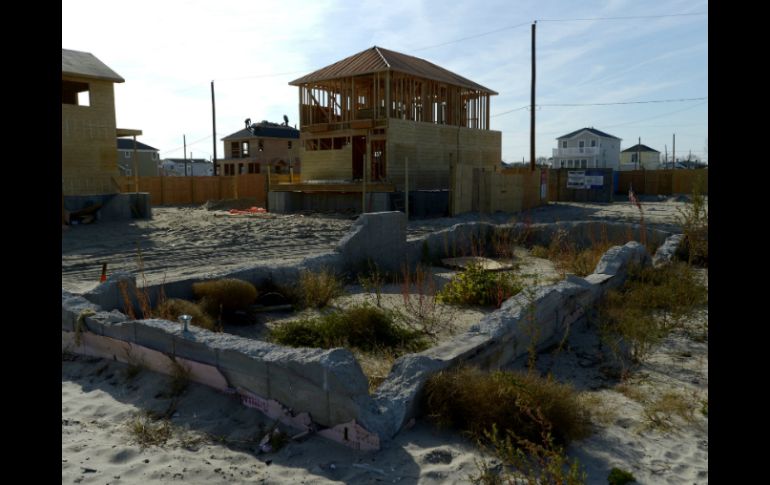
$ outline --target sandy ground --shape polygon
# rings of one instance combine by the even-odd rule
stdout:
[[[259,440],[273,423],[255,410],[242,406],[231,396],[191,383],[179,398],[171,418],[171,437],[162,445],[139,446],[128,425],[149,411],[164,412],[170,408],[169,378],[143,369],[133,378],[122,363],[62,354],[62,483],[107,484],[224,483],[468,483],[482,455],[474,445],[455,433],[436,430],[423,419],[400,433],[377,453],[358,452],[316,436],[290,443],[278,452],[260,453]],[[604,484],[610,469],[616,466],[634,473],[639,483],[708,483],[708,416],[700,411],[708,396],[708,340],[702,329],[709,319],[706,308],[684,331],[670,335],[623,387],[603,372],[596,335],[587,324],[571,329],[567,344],[558,354],[551,349],[538,356],[538,368],[576,386],[592,404],[596,416],[594,434],[571,445],[567,452],[585,467],[589,484]],[[155,219],[128,223],[103,223],[70,227],[62,236],[62,286],[76,291],[95,286],[103,260],[109,260],[111,270],[136,268],[136,242],[140,244],[149,281],[245,264],[246,260],[311,254],[332,248],[353,222],[349,217],[268,215],[257,218],[232,218],[198,208],[154,208]],[[612,204],[551,204],[528,214],[534,223],[555,220],[637,220],[638,211],[627,202]],[[666,393],[677,393],[693,410],[686,420],[675,416],[650,417],[652,403]],[[681,202],[645,202],[647,222],[671,228]],[[411,222],[408,227],[412,236],[479,216]],[[485,219],[506,222],[514,216],[499,214]]]
[[[108,263],[108,271],[138,271],[140,250],[144,274],[149,284],[238,267],[263,260],[299,258],[332,250],[349,229],[356,217],[351,215],[263,214],[244,216],[229,216],[225,210],[210,210],[200,207],[155,207],[152,219],[123,222],[101,222],[85,225],[70,226],[62,232],[62,287],[72,292],[85,292],[97,285],[103,262]],[[467,214],[460,217],[413,220],[408,223],[408,237],[419,236],[461,222],[484,220],[499,223],[517,221],[547,222],[577,220],[639,221],[638,209],[627,202],[620,201],[610,204],[570,203],[553,203],[522,214]],[[648,226],[675,229],[677,210],[685,205],[681,202],[653,199],[643,202]]]

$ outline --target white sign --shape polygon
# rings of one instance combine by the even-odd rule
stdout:
[[[568,171],[568,175],[567,186],[568,189],[583,189],[587,188],[586,182],[585,171]]]

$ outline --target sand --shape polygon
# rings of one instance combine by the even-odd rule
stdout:
[[[271,421],[228,395],[191,383],[179,398],[171,418],[172,436],[164,445],[139,446],[127,425],[147,411],[165,412],[173,400],[163,395],[169,390],[169,378],[146,370],[129,379],[126,364],[62,354],[62,483],[202,483],[469,483],[469,475],[477,472],[475,461],[483,456],[476,446],[455,433],[437,430],[422,419],[400,433],[377,453],[356,452],[317,436],[290,443],[278,452],[260,453],[259,442]],[[554,357],[550,349],[538,356],[538,369],[552,371],[557,379],[571,382],[589,398],[597,412],[595,433],[569,446],[568,454],[585,466],[589,484],[604,484],[613,465],[632,472],[640,483],[708,483],[708,417],[700,412],[700,403],[708,399],[708,342],[701,329],[709,316],[706,308],[690,324],[689,331],[671,334],[652,354],[646,363],[632,373],[626,395],[600,371],[595,333],[585,325],[572,328],[566,348]],[[346,216],[271,215],[248,219],[230,217],[200,208],[155,208],[155,220],[75,226],[62,233],[62,286],[68,290],[89,289],[96,284],[101,266],[92,262],[109,258],[111,270],[135,268],[136,240],[142,245],[148,279],[199,273],[207,269],[246,264],[247,260],[284,254],[299,256],[330,250],[354,220]],[[554,220],[626,220],[637,222],[633,206],[622,204],[554,204],[530,214],[535,222]],[[689,420],[666,416],[662,423],[671,427],[651,426],[644,409],[664,393],[677,392],[694,407]],[[647,223],[673,227],[679,202],[645,202]],[[409,235],[416,235],[474,217],[409,222]],[[514,216],[500,214],[483,219],[506,222]]]

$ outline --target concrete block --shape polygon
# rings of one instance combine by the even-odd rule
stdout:
[[[676,252],[684,237],[684,234],[675,234],[668,237],[658,249],[652,259],[652,264],[657,267],[667,264],[673,260],[676,254]]]
[[[141,320],[136,322],[135,343],[153,350],[169,355],[174,355],[174,336],[181,331],[179,324],[174,324],[169,321],[152,319],[153,320]]]
[[[109,311],[115,309],[123,309],[124,305],[124,299],[119,286],[123,283],[128,285],[128,293],[132,300],[132,304],[136,307],[138,303],[135,297],[136,293],[136,278],[132,273],[124,272],[114,272],[108,276],[107,280],[83,295],[84,298],[98,305],[103,309]]]
[[[271,363],[267,370],[270,381],[270,393],[269,397],[298,412],[308,412],[314,421],[327,426],[335,424],[329,420],[330,412],[326,394],[322,387],[301,375],[277,364]]]
[[[96,312],[102,310],[99,306],[89,301],[83,297],[66,291],[62,289],[62,330],[67,331],[75,331],[76,324],[79,317],[82,312]]]
[[[368,261],[375,262],[382,271],[398,271],[405,260],[404,255],[406,244],[406,216],[400,212],[363,213],[352,226],[350,232],[341,239],[335,250],[342,255],[346,266],[355,268],[365,267]]]
[[[227,349],[218,351],[218,366],[220,370],[227,378],[232,387],[241,387],[257,395],[265,397],[270,397],[270,382],[268,376],[268,364],[262,360],[249,356],[237,351]]]
[[[174,341],[174,356],[214,366],[218,366],[219,362],[217,349],[213,348],[200,338],[200,334],[209,331],[191,326],[187,334],[181,332],[173,337]]]

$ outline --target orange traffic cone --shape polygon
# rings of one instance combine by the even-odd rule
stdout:
[[[102,272],[100,278],[100,282],[105,282],[107,279],[106,273],[107,263],[103,263],[102,268]]]

